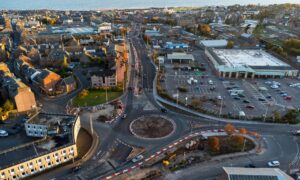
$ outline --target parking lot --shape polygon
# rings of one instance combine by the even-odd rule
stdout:
[[[241,118],[247,118],[260,117],[264,120],[263,116],[273,116],[275,111],[283,115],[289,109],[300,109],[300,87],[290,87],[290,84],[295,84],[300,83],[300,79],[287,79],[283,78],[265,79],[250,79],[220,78],[215,75],[208,60],[205,56],[203,51],[199,50],[195,50],[193,53],[195,58],[195,62],[188,64],[178,64],[164,63],[165,73],[162,79],[160,80],[162,87],[166,89],[167,93],[175,99],[186,105],[198,105],[203,109],[217,115],[221,114],[238,116]],[[199,101],[198,104],[194,102]]]

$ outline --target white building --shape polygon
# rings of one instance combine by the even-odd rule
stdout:
[[[298,70],[283,62],[277,58],[266,52],[262,50],[252,49],[218,49],[206,48],[205,53],[212,63],[215,69],[221,77],[238,78],[270,77],[272,78],[277,77],[296,77],[298,73]]]
[[[189,63],[190,61],[194,61],[195,59],[193,55],[191,54],[184,53],[178,52],[174,52],[170,54],[167,54],[167,60],[172,63],[176,62],[181,63]]]
[[[225,48],[227,46],[228,42],[228,41],[224,39],[219,39],[221,40],[204,40],[200,41],[200,46],[207,48]]]
[[[110,23],[105,22],[101,24],[100,24],[98,28],[98,32],[101,33],[106,32],[110,32],[112,29],[112,24]]]

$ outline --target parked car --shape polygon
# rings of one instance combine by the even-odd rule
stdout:
[[[242,98],[235,96],[237,97],[234,97],[235,100],[240,100]]]
[[[126,119],[127,115],[125,112],[121,117],[122,119]]]
[[[258,98],[259,101],[267,101],[263,98]]]
[[[280,162],[278,161],[270,161],[269,163],[268,161],[268,166],[271,167],[279,167],[280,166]]]
[[[292,100],[292,96],[287,96],[286,95],[285,100]]]
[[[255,168],[257,167],[253,164],[248,164],[243,167],[247,168]]]
[[[293,131],[292,134],[296,136],[299,136],[300,134],[300,130],[296,130],[298,131]]]
[[[287,97],[289,95],[286,93],[281,94],[282,97]]]
[[[8,136],[8,133],[4,130],[0,130],[0,137],[4,137]]]
[[[246,108],[250,109],[254,109],[255,107],[251,105],[247,105]]]
[[[78,172],[81,168],[80,164],[79,166],[76,166],[71,169],[73,173]]]
[[[167,109],[163,108],[161,108],[161,112],[166,113],[167,111]]]
[[[265,84],[270,85],[273,83],[270,81],[266,81]]]
[[[244,97],[246,96],[242,94],[238,94],[239,97]]]
[[[247,103],[247,104],[251,102],[247,100],[243,100],[243,103]]]
[[[132,163],[133,161],[134,163],[139,161],[143,159],[145,157],[143,155],[139,155],[132,159]]]

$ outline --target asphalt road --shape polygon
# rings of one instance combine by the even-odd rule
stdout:
[[[122,100],[126,106],[125,112],[127,116],[125,120],[119,119],[111,124],[106,124],[99,122],[93,122],[94,131],[99,137],[100,143],[91,154],[91,158],[83,163],[80,171],[74,174],[70,173],[70,168],[75,165],[64,166],[56,170],[51,171],[43,176],[38,176],[37,178],[49,179],[55,177],[59,179],[72,179],[80,177],[82,179],[89,179],[103,177],[108,174],[115,172],[131,165],[131,162],[126,162],[119,164],[112,164],[109,160],[108,154],[117,140],[133,146],[140,146],[145,147],[146,151],[144,155],[148,156],[165,146],[169,143],[193,131],[191,127],[191,122],[201,123],[214,126],[223,126],[224,122],[219,122],[197,117],[192,117],[174,112],[163,113],[163,115],[173,119],[177,127],[176,131],[169,137],[158,140],[145,140],[134,137],[128,129],[130,122],[138,117],[150,114],[162,114],[160,111],[160,106],[153,95],[153,82],[155,75],[155,68],[147,55],[147,48],[140,38],[137,36],[139,27],[135,27],[129,36],[129,42],[132,42],[131,51],[134,46],[138,51],[138,58],[140,58],[142,64],[143,92],[139,97],[134,96],[133,92],[128,90]],[[253,157],[241,158],[236,158],[229,161],[220,162],[209,164],[205,166],[195,166],[170,175],[171,179],[181,179],[185,178],[192,179],[209,179],[214,177],[221,172],[221,166],[240,166],[249,163],[250,161],[259,166],[265,166],[266,162],[270,160],[278,160],[282,163],[282,168],[286,169],[291,163],[300,163],[298,157],[299,152],[298,141],[298,137],[293,137],[289,131],[298,129],[298,126],[287,125],[250,123],[239,122],[233,124],[237,127],[244,127],[252,131],[258,132],[263,136],[267,149],[265,153]],[[81,118],[83,126],[89,128],[89,113],[82,113]],[[71,96],[61,100],[46,102],[57,108],[57,103],[63,105]],[[130,71],[130,76],[128,86],[132,86],[134,78],[138,78],[134,71]],[[129,65],[134,64],[135,56],[131,53]],[[150,110],[145,110],[145,106],[150,103],[154,108]]]

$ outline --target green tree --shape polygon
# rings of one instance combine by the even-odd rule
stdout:
[[[279,122],[281,119],[281,115],[278,111],[274,111],[273,113],[273,117],[274,121]]]

